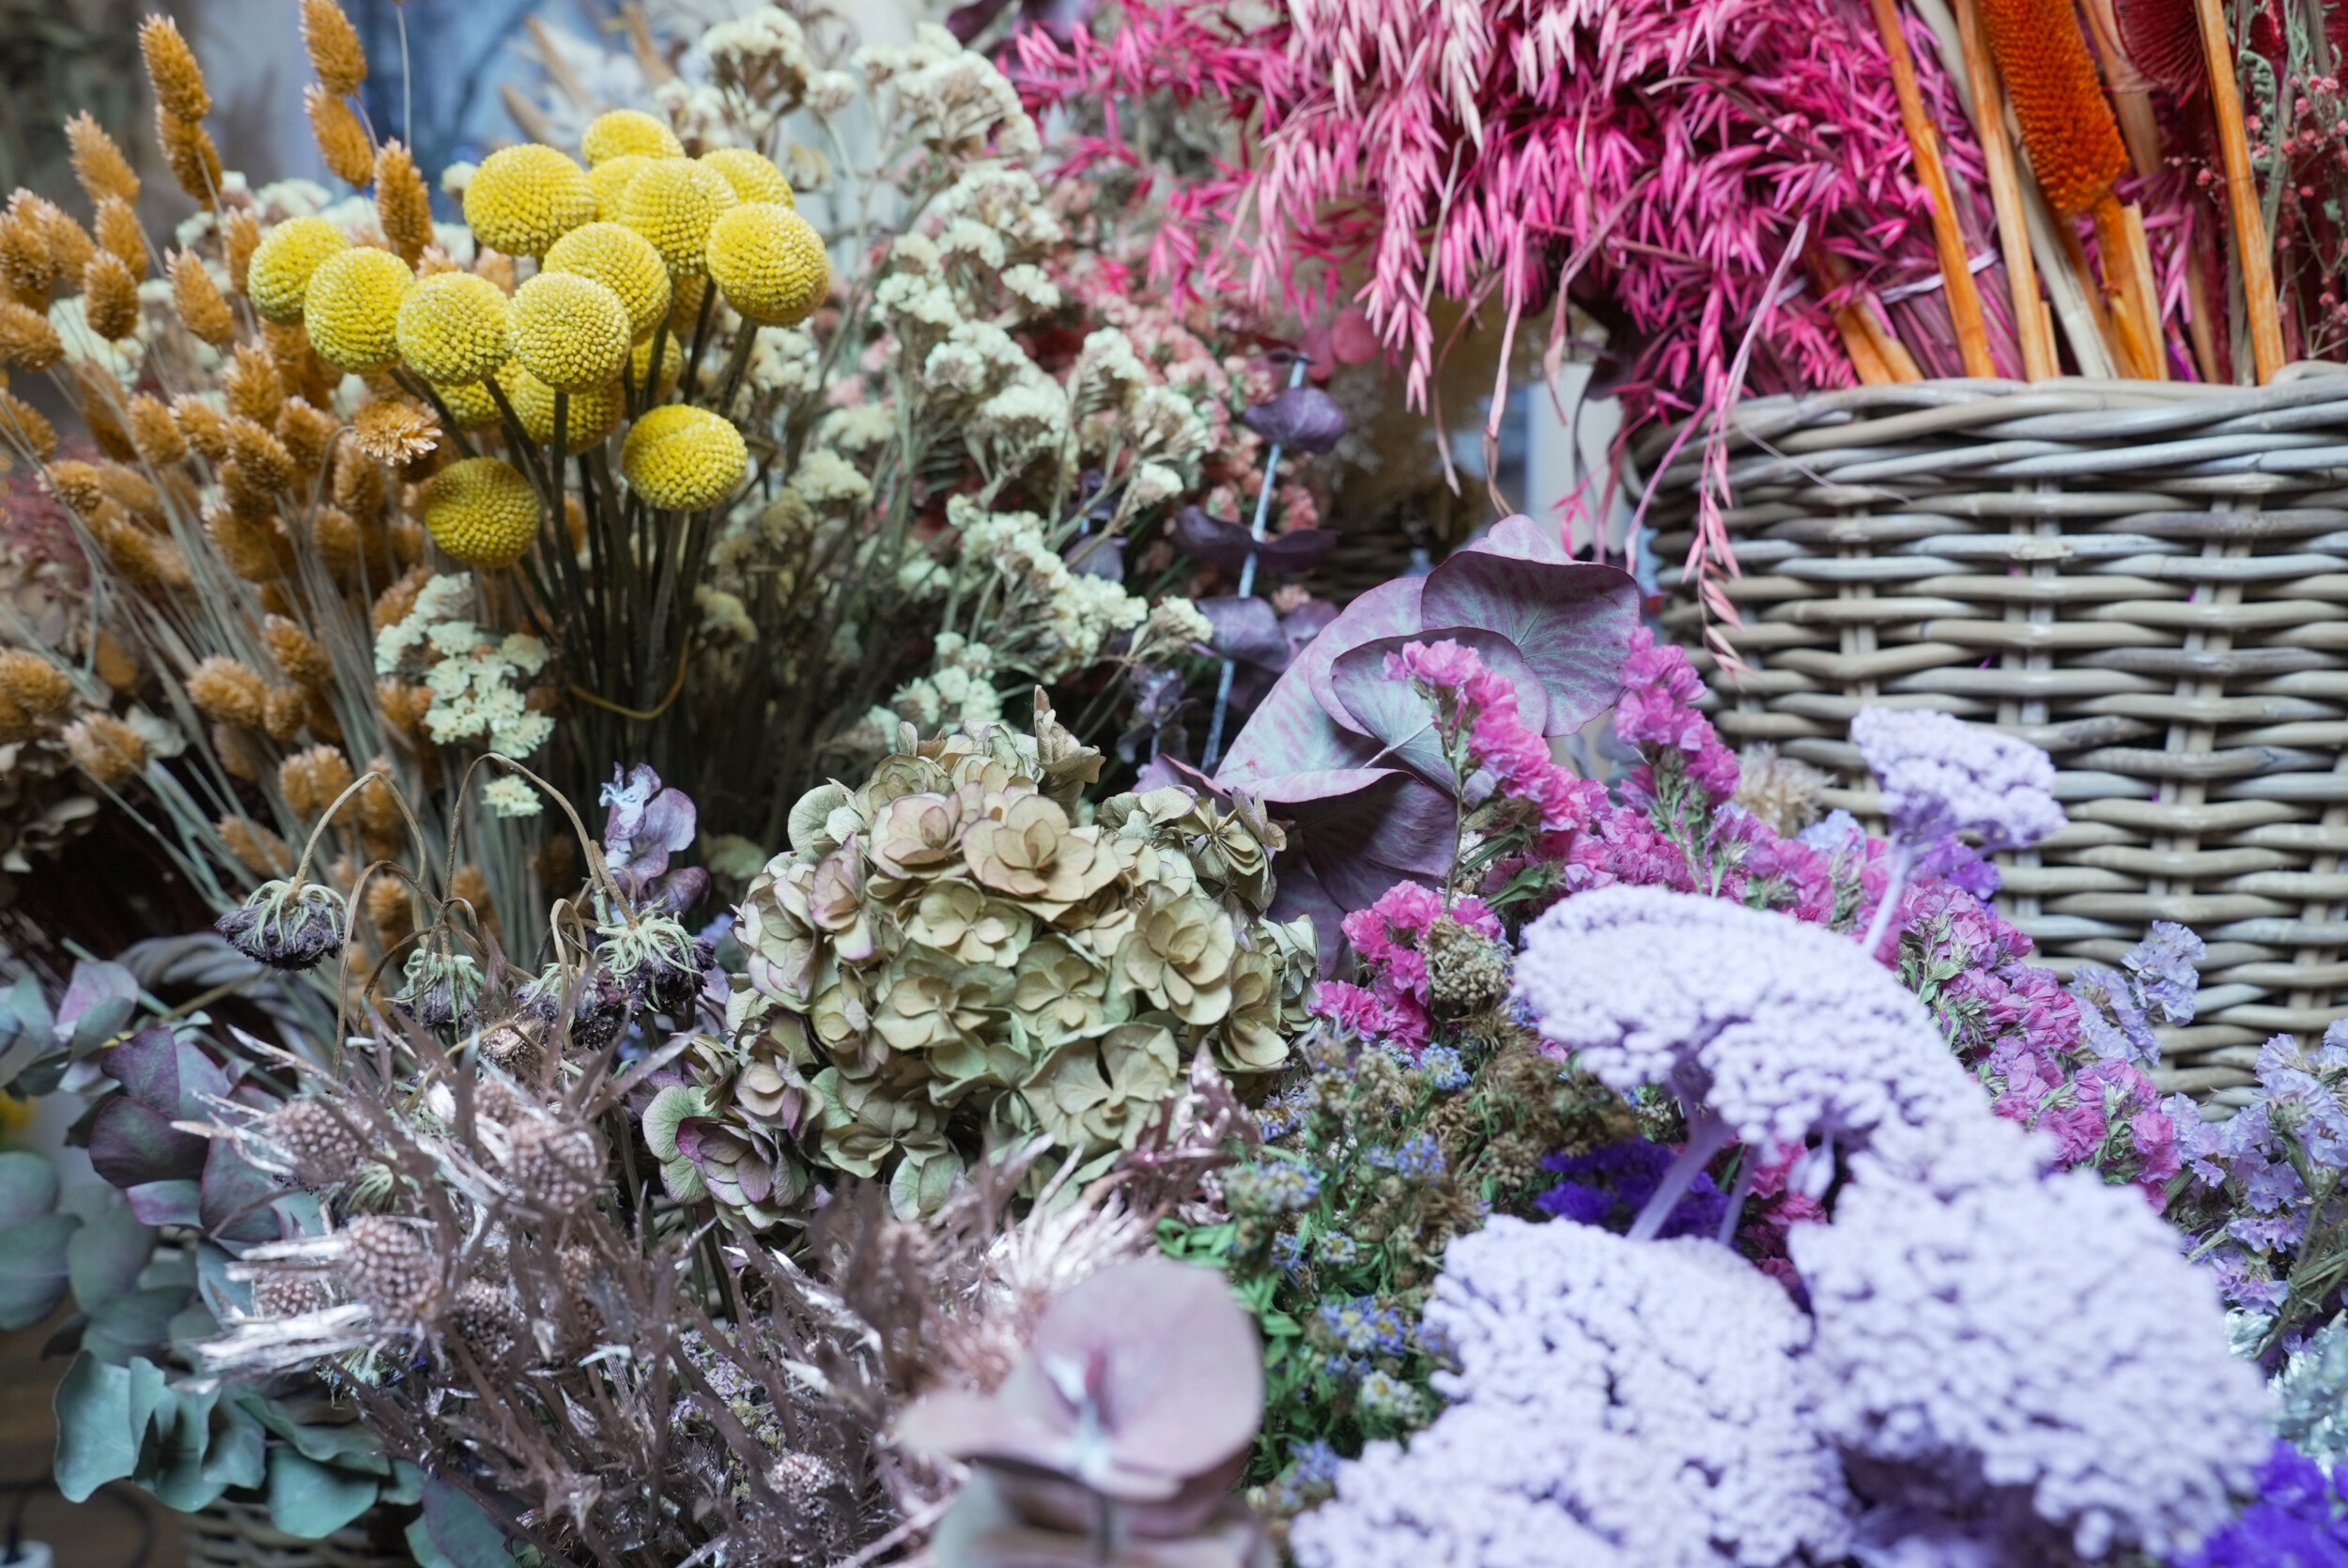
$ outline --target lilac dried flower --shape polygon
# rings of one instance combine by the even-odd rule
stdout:
[[[1326,391],[1308,385],[1290,387],[1263,403],[1253,405],[1241,415],[1245,426],[1271,442],[1290,451],[1322,454],[1333,450],[1347,433],[1348,422],[1342,407]]]
[[[1899,838],[1918,847],[1949,833],[1976,833],[1992,851],[2023,848],[2063,827],[2066,819],[2052,796],[2054,768],[2047,753],[2016,738],[1935,712],[1865,708],[1851,720],[1850,734],[1882,785],[1885,810]]]
[[[2207,948],[2197,933],[2175,922],[2155,921],[2145,938],[2124,953],[2122,962],[2134,976],[2147,1009],[2156,1011],[2165,1022],[2177,1025],[2192,1022],[2200,981],[2198,963],[2206,957]]]
[[[1810,1329],[1783,1289],[1729,1251],[1702,1240],[1634,1243],[1593,1228],[1499,1219],[1451,1244],[1427,1320],[1456,1347],[1461,1370],[1435,1379],[1452,1405],[1407,1448],[1378,1441],[1336,1472],[1336,1499],[1294,1522],[1290,1540],[1301,1568],[1490,1568],[1492,1564],[1568,1562],[1600,1568],[1654,1568],[1836,1560],[1846,1541],[1848,1501],[1832,1452],[1815,1432],[1794,1357]]]
[[[2048,1539],[2009,1541],[1999,1561],[2046,1560],[2065,1545],[2093,1559],[2121,1544],[2160,1553],[2188,1545],[2224,1519],[2265,1442],[2270,1402],[2255,1369],[2232,1354],[2215,1290],[2182,1254],[2175,1236],[2137,1194],[2080,1170],[2042,1175],[2043,1146],[1982,1106],[1929,1130],[1895,1129],[1855,1161],[1831,1224],[1796,1228],[1788,1247],[1811,1298],[1817,1336],[1805,1360],[1821,1423],[1843,1449],[1856,1486],[1881,1507],[1961,1517],[2025,1499]]]
[[[2067,990],[2078,1003],[2082,1038],[2097,1056],[2108,1061],[2124,1061],[2156,1067],[2160,1049],[2148,1019],[2128,979],[2117,972],[2090,962],[2078,965]],[[2186,993],[2189,1019],[2190,992]]]
[[[240,907],[221,916],[215,927],[240,954],[271,968],[292,972],[306,971],[341,949],[347,933],[343,902],[322,884],[274,880],[261,884]]]
[[[690,847],[697,831],[697,811],[692,799],[678,789],[663,787],[658,774],[646,763],[623,773],[615,764],[613,780],[602,788],[598,801],[609,808],[603,835],[604,852],[614,878],[633,897],[641,895],[667,869],[670,856]]]

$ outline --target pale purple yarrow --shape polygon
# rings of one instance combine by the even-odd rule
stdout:
[[[2090,1559],[2124,1545],[2160,1554],[2186,1547],[2225,1520],[2266,1445],[2270,1399],[2255,1368],[2232,1355],[2214,1282],[2184,1258],[2176,1237],[2137,1194],[2080,1170],[2041,1176],[2042,1145],[1985,1111],[1976,1118],[1954,1120],[1931,1138],[1901,1129],[1877,1151],[1857,1156],[1831,1224],[1796,1229],[1788,1247],[1811,1296],[1817,1337],[1806,1360],[1820,1420],[1880,1505],[1932,1513],[2024,1500],[2053,1539],[2011,1541],[2002,1560],[2030,1560],[2062,1541]],[[1984,1496],[1951,1499],[1952,1478],[1979,1476]]]
[[[1951,833],[1974,833],[1992,850],[2023,848],[2062,828],[2067,819],[2051,795],[2056,773],[2047,753],[2016,738],[1935,712],[1865,708],[1851,720],[1850,734],[1881,784],[1885,809],[1897,836],[1916,847]]]
[[[1730,1251],[1705,1239],[1637,1243],[1586,1226],[1529,1224],[1505,1216],[1452,1243],[1426,1319],[1455,1345],[1462,1370],[1435,1379],[1452,1405],[1405,1449],[1381,1441],[1337,1471],[1337,1499],[1295,1521],[1290,1541],[1301,1568],[1526,1568],[1567,1561],[1597,1568],[1770,1568],[1789,1560],[1834,1560],[1846,1544],[1848,1500],[1834,1455],[1811,1422],[1794,1357],[1811,1330],[1784,1290]]]
[[[1661,1084],[1722,1120],[1745,1144],[1791,1147],[1815,1133],[1858,1145],[1884,1121],[1920,1125],[1979,1108],[1981,1096],[1915,995],[1846,937],[1783,915],[1657,888],[1613,886],[1564,899],[1527,929],[1516,979],[1544,1038],[1620,1093]]]

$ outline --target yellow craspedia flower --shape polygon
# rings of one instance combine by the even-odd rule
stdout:
[[[436,388],[442,404],[460,428],[470,430],[494,427],[501,423],[501,412],[485,381],[477,381],[468,384]]]
[[[645,340],[669,314],[672,294],[671,279],[659,254],[641,234],[620,223],[599,222],[583,225],[560,238],[548,251],[542,265],[545,272],[575,274],[603,284],[617,296],[627,312],[632,338]]]
[[[620,223],[621,204],[628,185],[641,171],[652,161],[650,158],[637,154],[624,154],[594,166],[590,172],[591,186],[595,195],[599,222]]]
[[[421,377],[439,388],[478,383],[503,363],[511,352],[507,299],[496,284],[475,273],[450,270],[418,280],[400,307],[395,326],[399,355]]]
[[[582,134],[581,152],[591,169],[620,156],[637,155],[651,158],[683,156],[684,147],[669,127],[652,115],[635,110],[618,109],[604,113],[589,122]]]
[[[543,272],[521,284],[511,301],[510,315],[514,358],[525,369],[550,387],[568,392],[583,391],[612,381],[626,360],[634,338],[627,308],[612,289],[595,279],[569,272]]]
[[[718,171],[732,186],[742,203],[770,202],[795,207],[795,196],[786,177],[771,161],[751,148],[725,147],[705,152],[699,161]]]
[[[525,476],[502,460],[485,456],[461,460],[435,473],[423,486],[422,499],[425,525],[440,549],[462,565],[492,569],[510,565],[527,551],[535,535],[540,514],[539,500]]]
[[[705,269],[705,249],[711,227],[720,214],[740,203],[733,187],[720,173],[690,158],[652,159],[629,182],[620,203],[620,221],[650,240],[671,272],[681,277],[701,274]]]
[[[682,405],[664,405],[652,408],[636,421],[623,444],[622,470],[631,488],[651,506],[665,511],[695,511],[713,506],[733,494],[747,473],[748,454],[744,440],[732,423],[709,411]]]
[[[830,278],[826,248],[813,227],[794,209],[776,203],[747,203],[722,215],[712,228],[707,250],[709,272],[730,304],[748,320],[761,324],[794,325],[807,318],[828,292]]]
[[[564,455],[574,455],[601,443],[618,425],[625,412],[625,392],[616,378],[605,386],[570,392],[566,410]],[[554,390],[516,362],[510,362],[496,377],[531,439],[543,445],[551,443],[554,432]]]
[[[595,219],[595,195],[585,170],[557,149],[538,144],[525,144],[495,151],[481,162],[466,189],[463,205],[466,220],[480,243],[510,254],[541,255],[562,234]]]
[[[394,254],[371,248],[351,248],[326,257],[310,275],[302,317],[312,347],[321,359],[342,370],[362,374],[389,368],[398,361],[397,320],[404,297],[415,282],[411,269]]]
[[[270,228],[251,255],[247,279],[247,293],[259,315],[270,321],[287,325],[303,319],[306,287],[315,269],[329,256],[350,249],[350,241],[337,226],[323,218],[310,216],[289,219]]]
[[[662,339],[662,352],[658,381],[654,391],[657,399],[666,398],[676,385],[682,368],[683,349],[676,335],[672,332]],[[638,343],[631,353],[628,378],[632,384],[641,388],[651,361],[651,340]]]

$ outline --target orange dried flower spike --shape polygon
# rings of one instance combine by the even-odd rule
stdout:
[[[1981,0],[1980,8],[1990,44],[2039,181],[2051,204],[2065,216],[2090,213],[2128,165],[2126,151],[2071,0]]]

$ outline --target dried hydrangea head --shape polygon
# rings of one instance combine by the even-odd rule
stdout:
[[[635,336],[627,306],[613,289],[591,277],[572,272],[544,271],[519,285],[510,304],[510,318],[514,359],[519,366],[550,387],[565,392],[594,390],[612,382],[626,361]]]
[[[649,505],[658,510],[690,512],[715,506],[732,495],[740,485],[748,470],[748,448],[733,423],[706,410],[681,405],[661,405],[638,419],[622,446],[622,471],[631,488]]]
[[[788,207],[795,207],[795,195],[787,178],[772,161],[753,149],[745,147],[719,147],[703,153],[699,161],[719,173],[733,187],[743,203],[771,203]]]
[[[511,565],[526,552],[536,535],[541,508],[535,492],[522,473],[499,458],[484,456],[459,460],[432,476],[424,486],[421,502],[425,523],[436,544],[454,560],[465,565],[492,569]]]
[[[624,156],[683,157],[684,147],[668,125],[650,115],[636,110],[617,109],[599,114],[586,125],[581,136],[580,153],[591,170],[618,158]]]
[[[720,173],[687,157],[653,159],[630,180],[620,201],[619,221],[638,232],[653,244],[670,271],[678,277],[701,275],[707,269],[706,249],[712,227],[721,214],[740,204],[734,188]]]
[[[494,151],[479,164],[465,191],[463,204],[465,218],[480,243],[512,255],[540,256],[564,233],[596,218],[595,195],[585,170],[558,150],[537,144],[524,144]]]
[[[795,326],[811,315],[830,289],[828,255],[820,236],[796,210],[780,204],[761,202],[744,204],[724,213],[711,228],[707,247],[707,270],[728,302],[749,321],[768,325]]]
[[[345,371],[362,374],[388,369],[398,362],[397,322],[401,304],[415,280],[409,266],[389,251],[354,247],[324,256],[311,272],[305,285],[302,320],[314,351],[326,362]]]
[[[255,308],[265,320],[282,323],[301,322],[304,317],[307,287],[312,275],[326,258],[350,249],[350,241],[337,226],[322,218],[306,216],[286,220],[268,229],[252,254],[248,268],[246,291]]]
[[[633,340],[641,343],[669,316],[672,297],[672,281],[659,254],[641,234],[620,223],[597,222],[572,230],[549,248],[543,264],[547,273],[572,273],[602,284],[617,296],[627,313]]]

